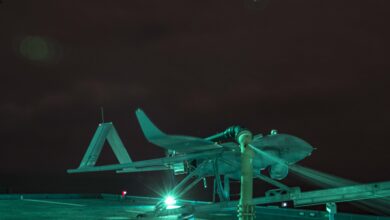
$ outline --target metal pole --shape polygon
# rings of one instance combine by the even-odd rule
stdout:
[[[225,174],[224,179],[224,189],[225,197],[228,199],[226,200],[230,200],[230,183],[229,176],[226,176]]]
[[[240,145],[241,153],[241,191],[238,212],[238,220],[253,220],[255,215],[254,210],[254,205],[252,205],[253,187],[253,166],[252,162],[253,158],[253,150],[247,145],[252,141],[252,136],[251,132],[247,130],[242,130],[237,136],[237,140]]]
[[[337,208],[336,203],[332,202],[328,203],[326,203],[326,209],[328,213],[329,220],[335,220],[335,215],[337,212]]]

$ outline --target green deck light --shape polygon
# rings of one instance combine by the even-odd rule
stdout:
[[[166,205],[167,206],[172,206],[176,204],[176,199],[172,196],[167,196],[164,201],[164,202]]]
[[[170,195],[169,195],[165,197],[164,203],[166,207],[166,209],[173,209],[180,208],[180,206],[176,205],[177,201],[176,201],[175,197],[174,197]]]

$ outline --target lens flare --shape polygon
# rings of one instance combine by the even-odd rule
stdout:
[[[167,196],[164,201],[164,203],[168,206],[172,206],[176,204],[176,199],[172,196]]]

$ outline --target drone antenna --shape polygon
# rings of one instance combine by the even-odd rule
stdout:
[[[101,123],[104,123],[104,110],[103,106],[100,107],[101,113]]]

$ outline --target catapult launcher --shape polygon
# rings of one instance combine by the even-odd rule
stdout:
[[[278,181],[285,178],[290,171],[299,171],[298,162],[311,155],[314,149],[309,143],[293,135],[278,133],[275,129],[268,134],[253,134],[250,130],[238,125],[232,126],[221,132],[205,138],[181,135],[175,135],[167,134],[159,129],[142,110],[138,108],[136,115],[142,131],[146,139],[151,143],[166,150],[166,157],[139,161],[133,161],[124,146],[112,122],[100,123],[78,168],[68,170],[69,173],[95,172],[102,171],[114,171],[118,173],[125,173],[155,171],[171,170],[174,175],[187,175],[177,185],[173,187],[165,200],[157,204],[154,211],[143,215],[140,217],[159,217],[173,214],[212,212],[216,210],[226,210],[237,209],[239,219],[246,220],[254,219],[256,205],[276,204],[289,205],[296,207],[324,204],[329,214],[329,219],[333,219],[337,210],[335,202],[343,202],[386,197],[390,196],[390,182],[354,185],[306,192],[301,192],[300,187],[290,187]],[[201,181],[206,189],[206,178],[213,178],[213,201],[207,204],[199,204],[178,200]],[[119,163],[115,164],[95,166],[106,140],[112,149]],[[253,198],[253,184],[254,180],[264,181],[276,187],[266,193],[265,197]],[[232,181],[240,181],[240,200],[233,200],[230,191],[230,182]]]

